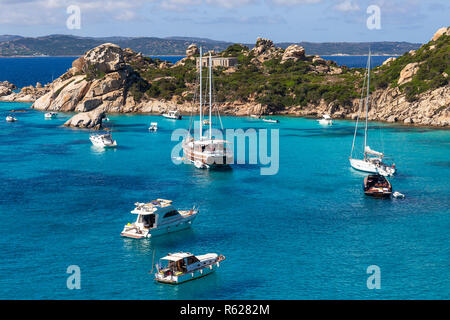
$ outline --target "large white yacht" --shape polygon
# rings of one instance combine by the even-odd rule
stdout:
[[[204,122],[203,115],[202,85],[203,87],[202,61],[203,57],[202,48],[200,48],[199,81],[199,95],[200,119],[199,123],[200,127],[198,139],[189,134],[182,142],[184,158],[192,163],[198,168],[207,168],[227,166],[233,162],[233,155],[231,143],[225,140],[218,139],[214,139],[212,135],[212,107],[213,103],[212,96],[212,64],[211,53],[209,53],[209,74],[208,78],[209,82],[209,114],[208,121]],[[203,125],[206,123],[209,127],[209,136],[203,136]]]
[[[220,262],[226,259],[225,257],[216,253],[209,253],[196,256],[190,253],[184,252],[180,252],[178,253],[170,254],[160,259],[159,263],[156,267],[157,271],[155,274],[155,280],[162,283],[173,284],[178,284],[203,277],[212,273],[218,268],[220,267]]]
[[[136,222],[125,225],[121,235],[127,237],[138,239],[147,238],[178,231],[189,228],[199,212],[194,208],[184,211],[177,211],[173,205],[171,200],[158,199],[152,201],[149,203],[135,203],[136,207],[131,213],[137,215]]]

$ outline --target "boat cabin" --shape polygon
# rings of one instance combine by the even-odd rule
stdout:
[[[202,263],[194,254],[181,252],[180,253],[168,254],[167,256],[160,259],[159,270],[163,272],[164,276],[182,274],[186,273],[191,272],[202,267]]]
[[[141,226],[147,229],[155,228],[163,224],[171,222],[175,218],[179,219],[181,215],[175,208],[172,204],[171,200],[158,199],[152,201],[148,203],[135,203],[136,207],[131,213],[138,215],[136,220],[136,224]]]

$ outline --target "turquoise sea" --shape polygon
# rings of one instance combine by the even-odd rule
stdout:
[[[404,200],[376,200],[365,197],[362,191],[363,174],[350,169],[348,161],[354,128],[352,121],[337,121],[332,127],[322,128],[312,119],[280,117],[280,124],[267,124],[247,118],[223,117],[225,128],[279,128],[280,171],[274,176],[260,176],[260,165],[234,165],[229,171],[203,171],[188,165],[172,164],[170,153],[175,143],[169,139],[174,128],[186,128],[189,120],[173,121],[150,115],[111,115],[113,134],[119,145],[118,149],[99,152],[91,147],[87,131],[59,127],[71,115],[62,113],[55,120],[45,120],[42,112],[17,113],[17,123],[0,122],[0,159],[3,169],[0,173],[0,246],[3,255],[0,264],[0,298],[5,299],[358,299],[450,298],[449,270],[450,186],[450,131],[371,124],[369,134],[373,141],[383,141],[383,145],[373,142],[372,146],[394,155],[399,173],[391,181],[395,189],[407,195]],[[158,197],[173,199],[178,208],[188,208],[195,204],[200,207],[200,213],[191,230],[149,240],[124,239],[119,235],[124,224],[132,221],[131,211],[135,202],[151,200]],[[178,286],[156,284],[149,273],[154,248],[157,259],[169,252],[186,251],[196,253],[219,252],[227,257],[218,272],[210,276]],[[375,264],[381,268],[381,290],[368,290],[366,268]],[[67,290],[68,265],[78,265],[81,269],[81,290]],[[11,108],[29,107],[29,104],[4,103],[0,104],[0,113],[3,120]],[[147,131],[150,121],[158,121],[160,129],[156,134]]]
[[[219,171],[198,170],[189,165],[174,165],[171,160],[171,150],[178,143],[169,139],[174,129],[188,127],[189,120],[173,121],[152,115],[108,115],[118,149],[101,152],[91,147],[88,131],[60,127],[71,115],[62,113],[54,120],[45,120],[42,112],[29,109],[24,113],[16,113],[19,122],[7,123],[4,119],[11,109],[29,108],[30,104],[0,102],[0,235],[0,299],[417,299],[450,299],[450,252],[449,248],[450,210],[450,131],[371,123],[369,129],[370,147],[394,156],[398,174],[391,179],[394,189],[405,194],[406,199],[378,200],[365,197],[362,190],[363,174],[351,169],[348,162],[354,127],[353,121],[336,121],[332,127],[320,127],[315,119],[279,117],[280,124],[265,123],[250,118],[222,117],[225,128],[279,129],[279,172],[271,176],[260,176],[260,165],[233,165],[231,170]],[[132,222],[133,203],[162,197],[172,199],[179,209],[188,208],[195,204],[201,209],[192,229],[149,240],[124,239],[119,235],[125,223]],[[154,249],[158,258],[170,252],[187,251],[197,254],[216,252],[227,256],[217,273],[179,286],[157,285],[150,274]],[[45,82],[44,76],[66,68],[51,60],[69,58],[40,58],[49,68],[28,67],[11,73],[22,83]],[[369,276],[366,271],[370,265],[379,265],[381,272],[381,290],[368,290],[366,283]],[[81,270],[81,290],[67,290],[67,267],[77,265]],[[0,58],[0,80],[15,81],[5,73],[5,63],[24,63]],[[157,121],[160,128],[156,134],[147,131],[151,121]]]

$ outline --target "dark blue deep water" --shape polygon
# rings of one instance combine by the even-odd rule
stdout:
[[[0,81],[6,80],[14,84],[20,88],[31,85],[35,86],[38,81],[43,85],[59,77],[71,67],[72,63],[77,57],[34,57],[12,58],[0,58]],[[324,56],[325,59],[336,61],[340,65],[345,65],[348,67],[366,67],[367,56]],[[183,58],[183,56],[156,56],[153,58],[157,58],[174,63]],[[374,56],[372,59],[372,66],[380,65],[389,57],[385,56]]]
[[[0,104],[0,195],[0,298],[5,299],[399,299],[415,299],[450,298],[449,268],[450,190],[450,131],[371,124],[369,130],[372,148],[394,155],[399,172],[391,181],[395,189],[407,195],[404,200],[379,200],[366,198],[361,190],[364,174],[351,170],[348,161],[354,128],[352,121],[336,121],[332,127],[323,128],[313,119],[279,117],[280,124],[269,124],[246,118],[222,117],[225,128],[279,128],[279,174],[261,177],[259,165],[234,165],[230,171],[202,171],[188,165],[174,165],[171,160],[171,150],[176,143],[169,138],[175,128],[186,128],[189,120],[173,121],[150,115],[109,115],[114,136],[120,146],[115,150],[99,151],[91,148],[88,131],[68,129],[59,126],[71,116],[63,113],[53,120],[45,120],[42,112],[30,110],[17,114],[18,123],[6,123],[4,119],[10,109],[27,108],[29,104],[4,103]],[[120,237],[123,225],[134,220],[129,212],[136,201],[146,201],[159,197],[173,199],[178,208],[188,208],[195,204],[200,207],[200,213],[191,230],[149,240],[133,240]],[[154,248],[157,259],[169,252],[188,251],[195,253],[219,252],[227,257],[216,274],[178,286],[156,284],[149,273]],[[81,267],[81,290],[68,290],[66,269],[70,264]],[[366,284],[370,264],[381,268],[381,290],[369,290]],[[160,129],[156,134],[147,131],[150,121],[158,121]]]

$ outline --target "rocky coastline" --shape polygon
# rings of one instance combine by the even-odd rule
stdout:
[[[22,88],[20,92],[14,92],[15,86],[6,81],[0,83],[0,101],[23,102],[34,103],[31,107],[37,110],[80,113],[66,123],[66,126],[101,129],[101,119],[105,113],[145,113],[160,114],[166,111],[175,109],[184,114],[190,114],[197,108],[192,102],[181,100],[175,93],[170,99],[156,99],[140,93],[152,84],[141,77],[141,73],[150,70],[167,70],[194,62],[199,49],[194,45],[189,46],[186,51],[187,57],[174,64],[144,57],[128,48],[124,50],[115,44],[105,43],[86,52],[86,54],[73,62],[71,69],[54,81],[44,86],[39,84]],[[414,125],[437,127],[450,127],[450,87],[447,81],[446,85],[423,92],[412,102],[398,86],[390,86],[372,92],[369,120]],[[336,119],[353,119],[357,116],[360,105],[360,98],[352,98],[350,105],[343,105],[335,101],[327,102],[323,99],[316,103],[309,103],[305,105],[283,106],[275,108],[260,103],[251,95],[246,101],[231,101],[216,105],[221,114],[238,116],[261,115],[286,115],[304,117],[317,117],[327,114]],[[272,59],[278,59],[280,64],[304,61],[309,62],[312,74],[324,74],[331,77],[342,74],[343,70],[335,64],[318,56],[307,56],[304,49],[296,44],[284,49],[276,48],[270,40],[259,38],[255,46],[249,53],[252,58],[251,63],[257,67]],[[410,83],[418,70],[420,63],[407,64],[400,73],[399,86]],[[433,37],[431,41],[435,41],[443,35],[450,35],[450,28],[441,28]],[[184,95],[195,89],[192,84],[187,83]],[[397,58],[390,58],[383,65],[388,66]],[[162,81],[160,76],[152,81]],[[227,72],[235,72],[232,66]]]

